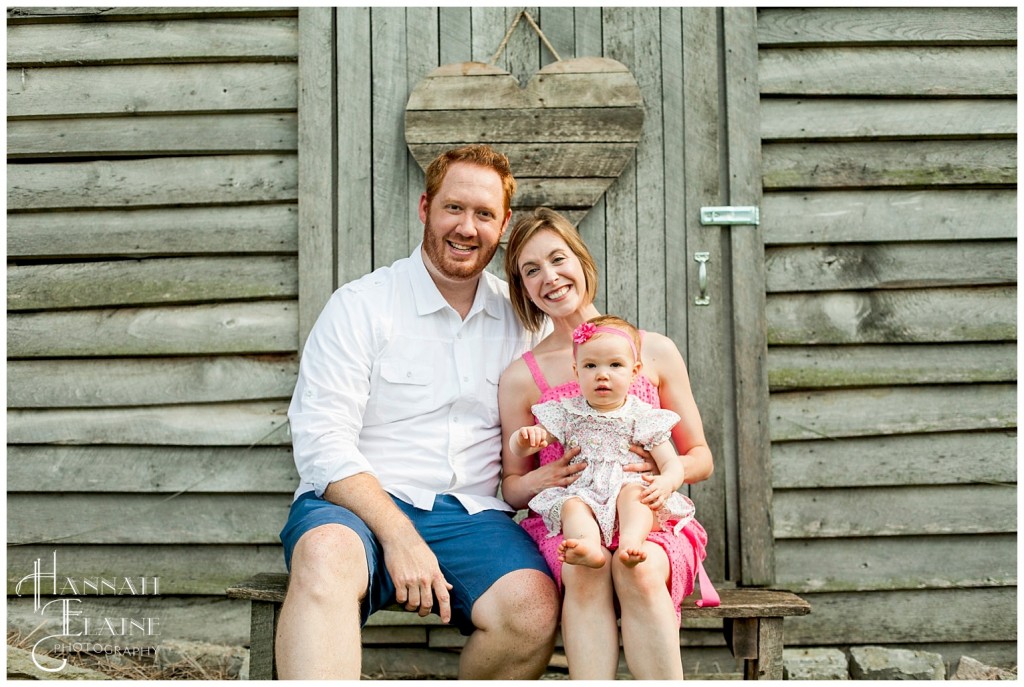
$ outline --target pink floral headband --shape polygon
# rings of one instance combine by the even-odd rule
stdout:
[[[588,342],[595,335],[601,333],[611,333],[625,338],[629,344],[634,356],[634,360],[639,360],[638,352],[632,336],[623,330],[614,327],[606,326],[596,326],[592,323],[586,322],[577,327],[572,333],[574,356],[580,344]]]

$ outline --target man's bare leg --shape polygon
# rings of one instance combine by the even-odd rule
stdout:
[[[536,679],[544,673],[553,652],[560,608],[557,590],[553,580],[548,575],[536,570],[524,569],[506,574],[491,586],[475,603],[472,610],[472,620],[476,628],[461,653],[459,679]]]
[[[280,614],[275,645],[278,676],[282,679],[359,679],[361,666],[360,601],[367,591],[368,569],[362,542],[358,535],[350,529],[338,524],[328,524],[312,529],[301,537],[293,552],[288,591]]]

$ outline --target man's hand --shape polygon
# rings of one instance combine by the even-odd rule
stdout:
[[[409,611],[416,611],[422,618],[431,612],[436,601],[440,618],[445,623],[449,623],[451,618],[451,609],[449,591],[452,587],[443,576],[434,554],[422,539],[416,535],[402,542],[395,541],[384,546],[385,564],[395,586],[397,603],[404,606]]]

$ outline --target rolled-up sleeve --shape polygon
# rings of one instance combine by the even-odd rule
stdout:
[[[375,474],[369,462],[359,449],[359,437],[370,388],[370,376],[374,358],[374,327],[361,294],[350,288],[343,287],[334,293],[312,329],[302,354],[297,383],[288,411],[295,464],[302,483],[312,485],[317,496],[322,496],[329,484],[360,473]]]

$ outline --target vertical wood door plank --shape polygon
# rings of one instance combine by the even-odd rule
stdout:
[[[749,585],[772,584],[774,572],[774,551],[771,518],[772,502],[768,400],[764,239],[760,227],[738,226],[732,228],[730,236],[733,266],[733,288],[732,314],[734,338],[737,450],[737,509],[730,509],[737,514],[740,552],[740,582]],[[757,54],[756,11],[751,8],[726,8],[724,13],[725,61],[725,82],[727,109],[730,205],[759,206],[761,201],[760,118],[756,76]]]

